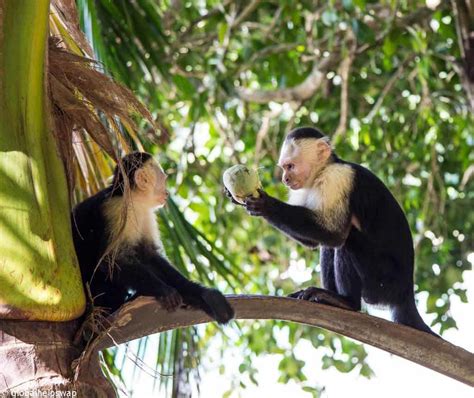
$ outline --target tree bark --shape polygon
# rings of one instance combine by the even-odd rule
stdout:
[[[113,385],[103,376],[100,367],[98,355],[94,355],[76,373],[72,366],[74,360],[78,358],[82,351],[83,347],[74,345],[73,341],[78,325],[78,321],[60,323],[4,320],[0,320],[0,397],[26,396],[39,397],[43,396],[66,397],[109,398],[116,396]]]
[[[227,296],[236,313],[236,319],[274,319],[291,321],[311,326],[320,327],[363,342],[404,358],[474,387],[474,354],[441,339],[423,332],[379,318],[330,306],[287,298],[267,296],[242,296]],[[170,313],[161,308],[160,304],[150,297],[140,297],[120,309],[112,318],[112,326],[97,344],[96,349],[102,349],[151,334],[212,321],[203,311],[183,309]]]

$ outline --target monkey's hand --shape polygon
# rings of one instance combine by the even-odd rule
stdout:
[[[245,206],[248,213],[253,216],[264,216],[268,215],[271,211],[272,207],[276,200],[276,199],[272,197],[265,193],[262,189],[258,189],[259,197],[255,197],[251,196],[245,199]]]
[[[210,289],[206,288],[203,292],[201,297],[204,302],[205,306],[204,311],[219,323],[224,324],[231,320],[234,316],[234,311],[223,294],[215,289]]]
[[[224,192],[224,193],[232,202],[233,203],[240,206],[243,206],[243,204],[236,201],[229,190],[225,187],[223,188]]]
[[[157,297],[165,309],[170,312],[175,310],[183,304],[183,298],[175,288],[169,286],[165,286],[160,289],[160,295]]]

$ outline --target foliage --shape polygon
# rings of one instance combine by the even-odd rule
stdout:
[[[159,137],[159,148],[150,142],[150,132],[144,127],[141,137],[147,150],[163,153],[162,160],[169,174],[177,207],[170,206],[162,216],[181,210],[190,224],[167,226],[172,260],[195,271],[186,258],[180,260],[175,252],[187,253],[191,262],[204,261],[216,270],[223,258],[229,259],[221,275],[230,274],[228,284],[213,272],[193,275],[229,291],[285,295],[318,279],[318,253],[302,249],[258,219],[252,219],[222,196],[221,172],[236,162],[259,167],[263,187],[272,195],[286,196],[275,167],[279,146],[286,132],[295,126],[315,125],[331,135],[340,157],[368,166],[388,185],[405,210],[414,235],[416,247],[416,290],[429,292],[427,308],[438,331],[456,326],[449,310],[452,296],[466,300],[461,273],[470,267],[465,257],[473,248],[474,213],[468,211],[473,199],[468,169],[473,160],[473,118],[453,60],[459,57],[454,16],[449,4],[442,3],[435,9],[426,8],[424,1],[386,1],[350,0],[325,2],[301,1],[200,2],[79,0],[82,22],[98,58],[112,75],[136,92],[168,134]],[[308,338],[315,347],[330,347],[322,366],[369,375],[363,347],[320,330],[317,334],[297,325],[258,323],[242,326],[237,343],[248,355],[241,362],[246,374],[254,374],[251,358],[264,353],[285,353],[280,364],[281,382],[291,378],[305,385],[302,364],[276,336],[283,329],[288,331],[289,343]],[[206,260],[197,255],[189,257],[195,241],[179,238],[197,233],[201,244],[215,248]],[[200,345],[216,330],[212,327],[203,334]]]
[[[49,1],[43,0],[32,4],[16,1],[0,1],[0,210],[0,317],[7,319],[54,321],[67,321],[81,316],[85,307],[85,299],[78,266],[70,234],[69,205],[65,175],[54,139],[49,130],[48,108],[44,79],[47,64],[45,55],[48,24]],[[16,22],[22,18],[22,25]]]

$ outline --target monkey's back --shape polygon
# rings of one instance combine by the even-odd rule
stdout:
[[[106,199],[110,197],[110,190],[106,189],[101,191],[78,204],[73,210],[71,216],[73,239],[76,252],[78,258],[82,276],[84,282],[89,282],[99,261],[104,253],[107,246],[108,239],[106,229],[106,221],[103,212],[102,207]]]
[[[412,236],[405,214],[393,195],[381,180],[369,170],[357,164],[351,164],[355,171],[354,189],[351,194],[350,201],[351,212],[357,217],[361,227],[361,232],[353,226],[346,242],[347,248],[355,254],[361,266],[367,266],[371,271],[366,273],[364,291],[369,292],[365,295],[368,302],[378,302],[381,297],[388,298],[390,289],[394,295],[393,300],[401,300],[404,294],[412,294],[414,261],[414,252]]]

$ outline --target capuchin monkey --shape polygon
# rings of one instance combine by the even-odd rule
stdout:
[[[164,252],[154,211],[165,205],[168,195],[165,185],[167,175],[149,153],[135,152],[124,157],[114,172],[113,180],[110,186],[84,201],[75,207],[72,214],[73,235],[76,252],[79,260],[83,281],[89,285],[94,304],[113,312],[126,302],[138,296],[152,296],[159,300],[168,311],[174,310],[181,305],[185,304],[204,311],[219,323],[227,323],[234,315],[234,311],[226,299],[218,290],[207,288],[186,278],[169,263]],[[130,190],[124,189],[128,183]]]
[[[362,166],[342,160],[333,152],[328,138],[315,128],[305,127],[296,129],[289,133],[282,147],[278,165],[283,169],[282,181],[290,190],[287,204],[261,191],[259,198],[249,197],[244,205],[250,215],[262,217],[282,232],[305,246],[313,249],[320,245],[321,278],[324,289],[312,287],[293,293],[290,297],[333,305],[357,311],[361,310],[361,297],[366,303],[389,306],[394,321],[429,333],[434,334],[423,321],[416,308],[413,289],[414,255],[413,241],[407,220],[401,208],[386,186],[371,172]]]

